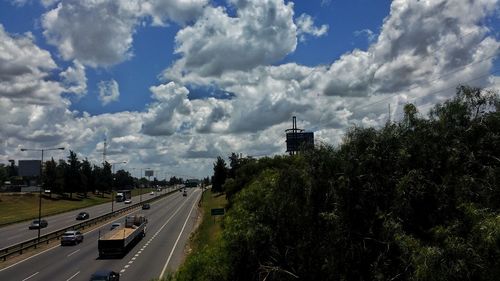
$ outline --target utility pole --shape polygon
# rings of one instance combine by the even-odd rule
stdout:
[[[103,155],[103,166],[106,161],[106,155],[107,151],[106,153],[107,147],[107,140],[105,136],[104,140]]]
[[[392,122],[391,121],[391,113],[390,102],[388,105],[388,123]]]

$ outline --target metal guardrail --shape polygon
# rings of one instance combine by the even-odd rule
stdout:
[[[0,260],[5,261],[11,256],[15,254],[23,255],[23,253],[31,248],[36,249],[40,245],[45,244],[49,244],[52,240],[57,240],[61,237],[63,233],[69,230],[82,230],[93,225],[95,225],[110,218],[131,210],[142,206],[142,204],[146,203],[150,203],[160,199],[178,191],[178,188],[159,196],[145,200],[140,203],[137,203],[118,210],[107,214],[102,215],[98,217],[91,219],[66,227],[60,229],[44,235],[39,238],[33,238],[10,246],[2,249],[0,249]]]

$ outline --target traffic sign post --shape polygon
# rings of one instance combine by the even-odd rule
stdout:
[[[212,208],[211,211],[211,216],[213,216],[214,218],[214,224],[215,222],[215,217],[221,215],[224,215],[225,211],[225,209],[223,208]]]

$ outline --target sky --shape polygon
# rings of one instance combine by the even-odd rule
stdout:
[[[292,126],[292,116],[296,116],[298,127],[314,133],[316,144],[340,145],[346,130],[354,126],[379,128],[389,120],[398,122],[402,117],[402,107],[407,103],[414,103],[424,117],[434,105],[453,97],[457,85],[467,85],[498,91],[500,87],[500,0],[314,0],[304,1],[256,0],[0,0],[0,163],[8,163],[9,159],[40,159],[40,152],[20,150],[65,147],[65,151],[46,151],[44,157],[66,158],[72,149],[80,159],[87,159],[96,165],[102,165],[105,139],[107,161],[135,176],[143,175],[145,169],[151,169],[159,179],[175,176],[186,178],[202,178],[213,174],[213,164],[219,155],[226,159],[232,152],[256,158],[284,154],[286,150],[285,131]]]

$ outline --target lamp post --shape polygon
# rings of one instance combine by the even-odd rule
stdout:
[[[117,164],[125,164],[128,162],[124,161],[120,161],[122,162],[114,162],[110,163],[112,166],[112,170],[113,180],[111,194],[111,212],[115,211],[114,210],[114,187],[116,178],[115,176],[115,172],[114,165]]]
[[[60,148],[49,148],[39,149],[25,148],[21,148],[21,151],[36,151],[41,152],[41,162],[40,169],[39,198],[39,202],[38,223],[38,233],[37,237],[38,243],[40,239],[41,225],[41,212],[42,194],[42,190],[43,180],[42,182],[43,174],[43,163],[44,151],[59,150],[63,150],[66,148],[62,147],[58,147]]]

